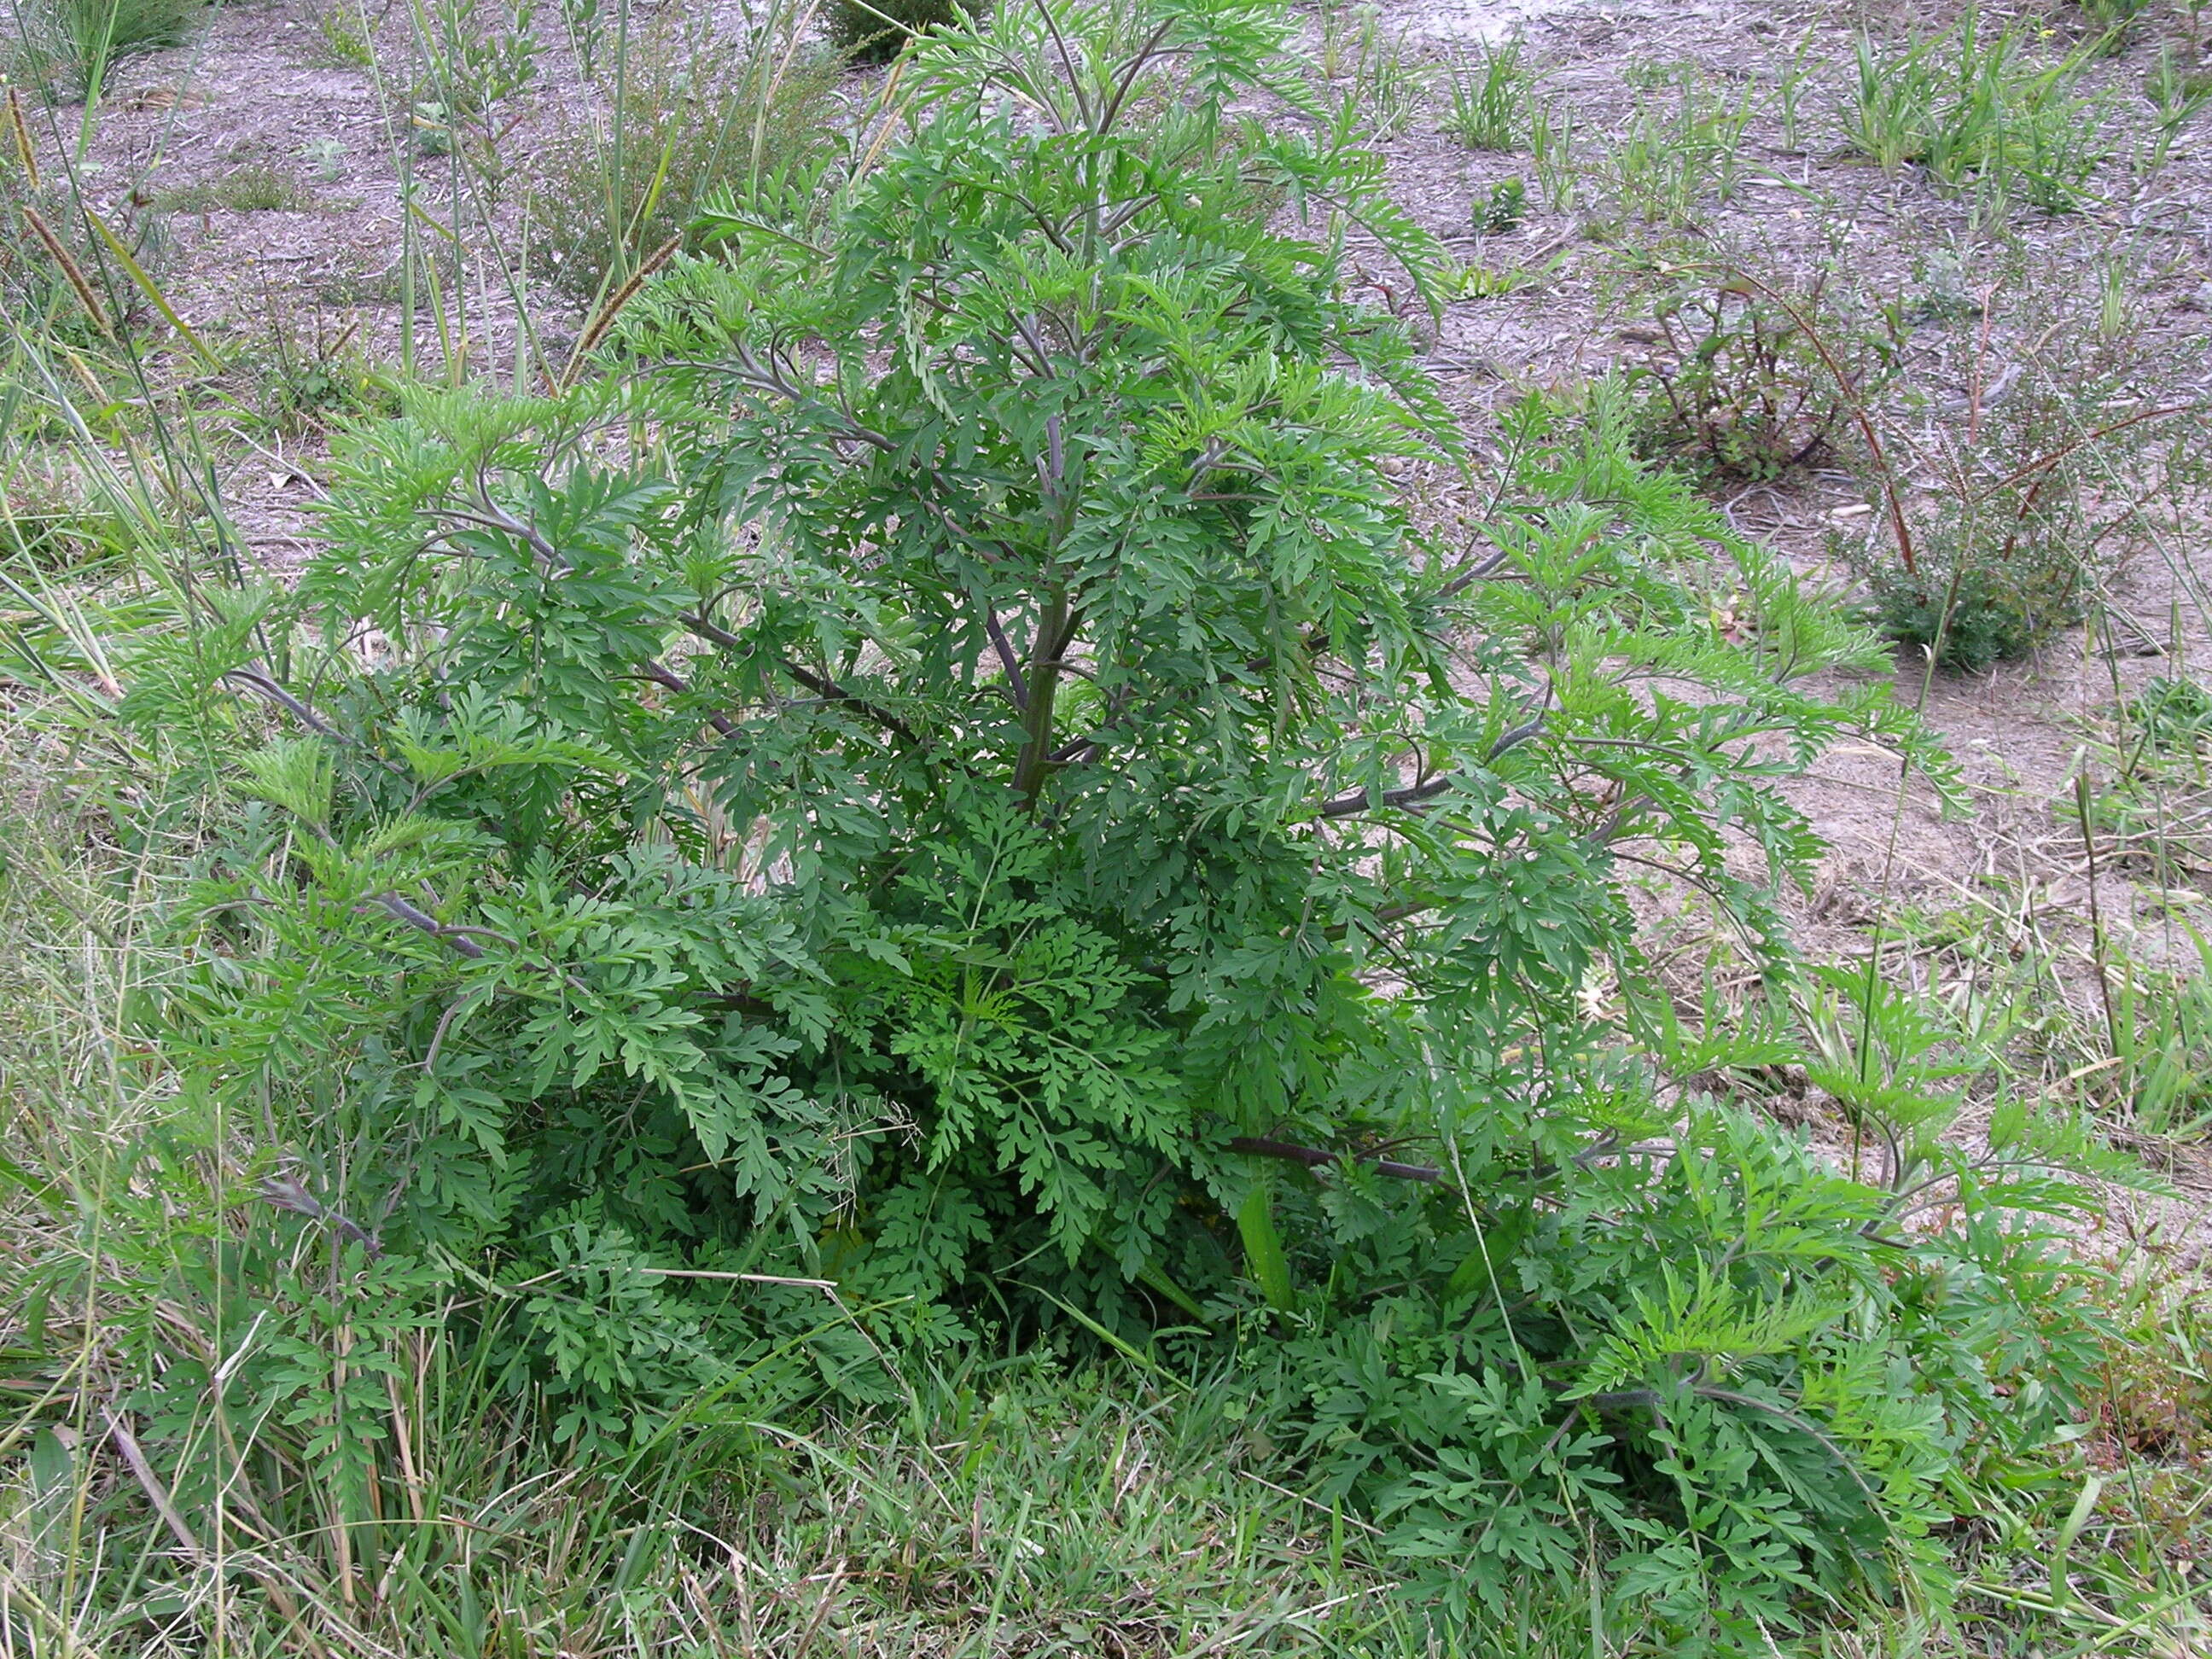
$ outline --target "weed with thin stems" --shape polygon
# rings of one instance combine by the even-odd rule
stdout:
[[[786,7],[750,33],[717,37],[685,24],[655,27],[630,41],[620,73],[590,88],[600,106],[563,114],[556,136],[535,152],[522,191],[532,227],[529,256],[535,272],[570,297],[588,301],[620,286],[653,252],[673,240],[698,246],[702,210],[718,204],[738,211],[761,203],[801,204],[811,193],[811,180],[836,152],[837,61],[807,47],[805,9]]]
[[[1588,171],[1619,212],[1647,223],[1687,223],[1708,200],[1731,201],[1740,179],[1740,149],[1753,112],[1749,91],[1731,96],[1691,70],[1668,70],[1646,76],[1628,126],[1613,138]]]
[[[1847,398],[1875,396],[1893,356],[1880,332],[1846,318],[1829,270],[1802,282],[1771,277],[1788,297],[1778,301],[1731,271],[1692,265],[1656,283],[1638,303],[1659,337],[1641,369],[1640,442],[1648,453],[1681,462],[1715,477],[1765,482],[1826,456],[1851,420]],[[1841,353],[1850,367],[1848,394],[1828,359]]]
[[[2161,388],[2131,356],[2139,349],[2124,317],[2107,333],[2102,288],[2060,308],[2074,321],[2064,330],[2023,323],[2002,356],[1994,343],[1976,349],[1966,390],[1910,440],[1917,471],[1939,481],[1936,489],[1892,493],[1894,511],[1865,540],[1838,543],[1843,558],[1866,577],[1879,625],[1894,639],[1931,652],[1941,665],[1969,672],[2026,654],[2090,614],[2119,557],[2158,534],[2159,505],[2174,482],[2203,469],[2189,448],[2202,409],[2184,392],[2154,402]],[[2020,319],[2053,314],[2050,295],[2014,296]],[[1892,534],[1900,516],[1913,526],[1909,545]]]

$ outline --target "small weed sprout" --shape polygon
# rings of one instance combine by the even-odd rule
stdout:
[[[562,15],[567,35],[582,75],[587,80],[595,79],[599,72],[599,52],[604,32],[600,0],[562,0]]]
[[[313,165],[319,179],[325,183],[335,183],[343,176],[347,149],[343,142],[334,137],[325,137],[307,142],[298,152],[299,158]]]
[[[2142,14],[2148,9],[2152,0],[2075,0],[2085,21],[2094,33],[2089,49],[2101,55],[2115,54],[2125,46]]]
[[[1580,174],[1577,154],[1575,118],[1571,109],[1561,100],[1547,100],[1532,102],[1529,134],[1529,149],[1534,168],[1546,204],[1553,212],[1571,212],[1579,197]]]
[[[1493,185],[1485,200],[1477,205],[1474,216],[1477,234],[1486,236],[1510,234],[1520,226],[1527,212],[1527,188],[1523,180],[1517,173],[1500,180]]]
[[[2173,890],[2212,880],[2212,690],[2185,673],[2154,677],[2139,695],[2119,702],[2111,742],[2096,751],[2105,779],[2086,792],[2101,854],[2117,866]]]

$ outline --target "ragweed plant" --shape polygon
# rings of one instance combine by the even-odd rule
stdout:
[[[1683,1029],[1657,997],[1590,998],[1595,976],[1641,982],[1627,880],[1654,866],[1705,891],[1784,977],[1789,951],[1771,898],[1820,849],[1776,784],[1846,733],[1934,759],[1874,678],[1875,642],[1630,445],[1631,410],[1609,390],[1575,413],[1530,399],[1497,433],[1486,513],[1454,534],[1416,532],[1398,464],[1473,466],[1405,329],[1347,287],[1339,230],[1357,223],[1429,297],[1446,270],[1343,113],[1316,108],[1274,15],[1240,0],[1034,1],[917,47],[904,76],[908,128],[818,212],[714,215],[726,261],[678,260],[622,312],[615,368],[538,398],[425,392],[343,444],[321,550],[295,588],[226,598],[191,635],[137,643],[125,714],[220,781],[220,817],[172,929],[183,963],[145,1009],[208,1133],[247,1142],[266,1173],[258,1228],[327,1245],[329,1282],[234,1290],[228,1317],[406,1332],[434,1305],[499,1388],[539,1402],[557,1435],[603,1446],[654,1444],[741,1386],[755,1414],[790,1389],[892,1395],[902,1352],[1053,1326],[1165,1356],[1236,1353],[1318,1481],[1370,1512],[1446,1622],[1601,1554],[1621,1604],[1710,1649],[1924,1575],[1952,1450],[2038,1351],[2027,1334],[1978,1370],[1906,1304],[1963,1252],[1998,1303],[2018,1236],[1893,1237],[1894,1194],[1817,1169],[1802,1147],[1680,1087],[1765,1038]],[[172,1462],[227,1399],[301,1412],[358,1464],[358,1538],[374,1539],[375,1439],[344,1435],[386,1378],[264,1341],[221,1379],[180,1367],[146,1385]],[[1270,132],[1231,112],[1263,94],[1317,118]]]

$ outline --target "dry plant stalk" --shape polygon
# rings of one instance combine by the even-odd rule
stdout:
[[[21,211],[35,235],[62,270],[80,304],[100,334],[112,343],[116,338],[105,312],[86,276],[49,225],[35,210],[26,204]]]
[[[558,383],[562,390],[572,386],[584,362],[603,340],[614,322],[649,278],[671,259],[682,244],[681,234],[661,244],[605,302],[580,335]]]
[[[34,150],[22,112],[18,91],[11,85],[6,92],[6,108],[9,125],[20,162],[30,187],[35,191],[40,185],[40,178]]]

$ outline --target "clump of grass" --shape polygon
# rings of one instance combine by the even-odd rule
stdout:
[[[313,192],[296,177],[265,164],[242,165],[215,178],[164,192],[156,198],[156,209],[165,212],[202,214],[215,212],[307,211],[316,204]]]
[[[1322,82],[1334,84],[1331,95],[1341,98],[1373,136],[1385,140],[1406,131],[1427,103],[1433,79],[1432,67],[1411,52],[1402,33],[1386,27],[1380,6],[1370,3],[1350,5],[1332,3],[1322,9],[1318,73]]]
[[[2212,74],[2190,68],[2185,59],[2177,58],[2170,43],[2162,46],[2143,84],[2142,94],[2154,112],[2154,126],[2145,149],[2139,155],[2137,167],[2143,174],[2155,173],[2165,165],[2181,131],[2212,100]]]
[[[1497,43],[1481,43],[1472,56],[1451,64],[1447,73],[1450,107],[1442,124],[1445,132],[1471,149],[1506,153],[1524,148],[1530,143],[1537,76],[1527,59],[1522,38],[1516,34]]]
[[[2077,93],[2082,56],[2044,68],[2029,62],[2026,35],[2017,27],[1990,33],[1971,9],[1952,30],[1885,53],[1863,35],[1856,52],[1855,76],[1843,112],[1845,147],[1890,172],[1917,164],[1939,185],[1954,191],[1972,185],[1997,204],[2017,195],[2051,214],[2072,211],[2088,201],[2091,177],[2109,153],[2107,106]]]
[[[2203,885],[2212,875],[2212,690],[2185,672],[2154,678],[2139,695],[2119,702],[2111,739],[2094,750],[2101,776],[2063,816],[2085,817],[2097,839],[2100,859],[2108,866],[2175,891]],[[2173,1055],[2154,1094],[2171,1097],[2173,1080],[2195,1076],[2185,1092],[2197,1097],[2208,1121],[2212,1121],[2212,1001],[2200,983],[2146,990],[2142,1019],[2118,1018],[2114,1035]],[[2212,948],[2194,934],[2200,967],[2212,970]],[[2166,1038],[2191,1030],[2199,1036],[2178,1046]],[[2193,1063],[2179,1063],[2184,1053],[2196,1055]]]
[[[0,238],[0,302],[33,337],[41,331],[72,343],[112,343],[138,320],[136,304],[144,292],[131,284],[111,285],[107,250],[65,175],[40,166],[19,97],[11,88],[0,106],[0,220],[12,233]],[[119,216],[100,222],[122,241],[142,272],[158,270],[163,246],[160,218],[127,204]],[[8,382],[12,366],[0,371],[0,383]]]
[[[783,27],[727,39],[676,27],[646,34],[633,44],[619,78],[609,69],[594,88],[605,103],[587,118],[572,118],[532,162],[523,190],[534,228],[530,259],[539,276],[571,297],[584,301],[628,278],[652,252],[677,239],[691,246],[699,237],[693,223],[703,208],[726,191],[742,197],[803,181],[810,168],[827,157],[840,105],[836,94],[837,62],[797,42],[795,17]]]
[[[24,457],[9,468],[0,495],[0,571],[14,562],[25,561],[45,571],[81,571],[116,554],[120,545],[115,520],[88,501],[81,480],[52,456]]]
[[[887,63],[896,58],[912,40],[935,27],[951,25],[975,14],[981,8],[963,6],[958,0],[829,0],[823,20],[830,38],[852,62]]]
[[[21,77],[55,99],[92,97],[97,94],[110,64],[124,56],[184,45],[204,8],[203,0],[25,0],[17,9],[11,55]]]

